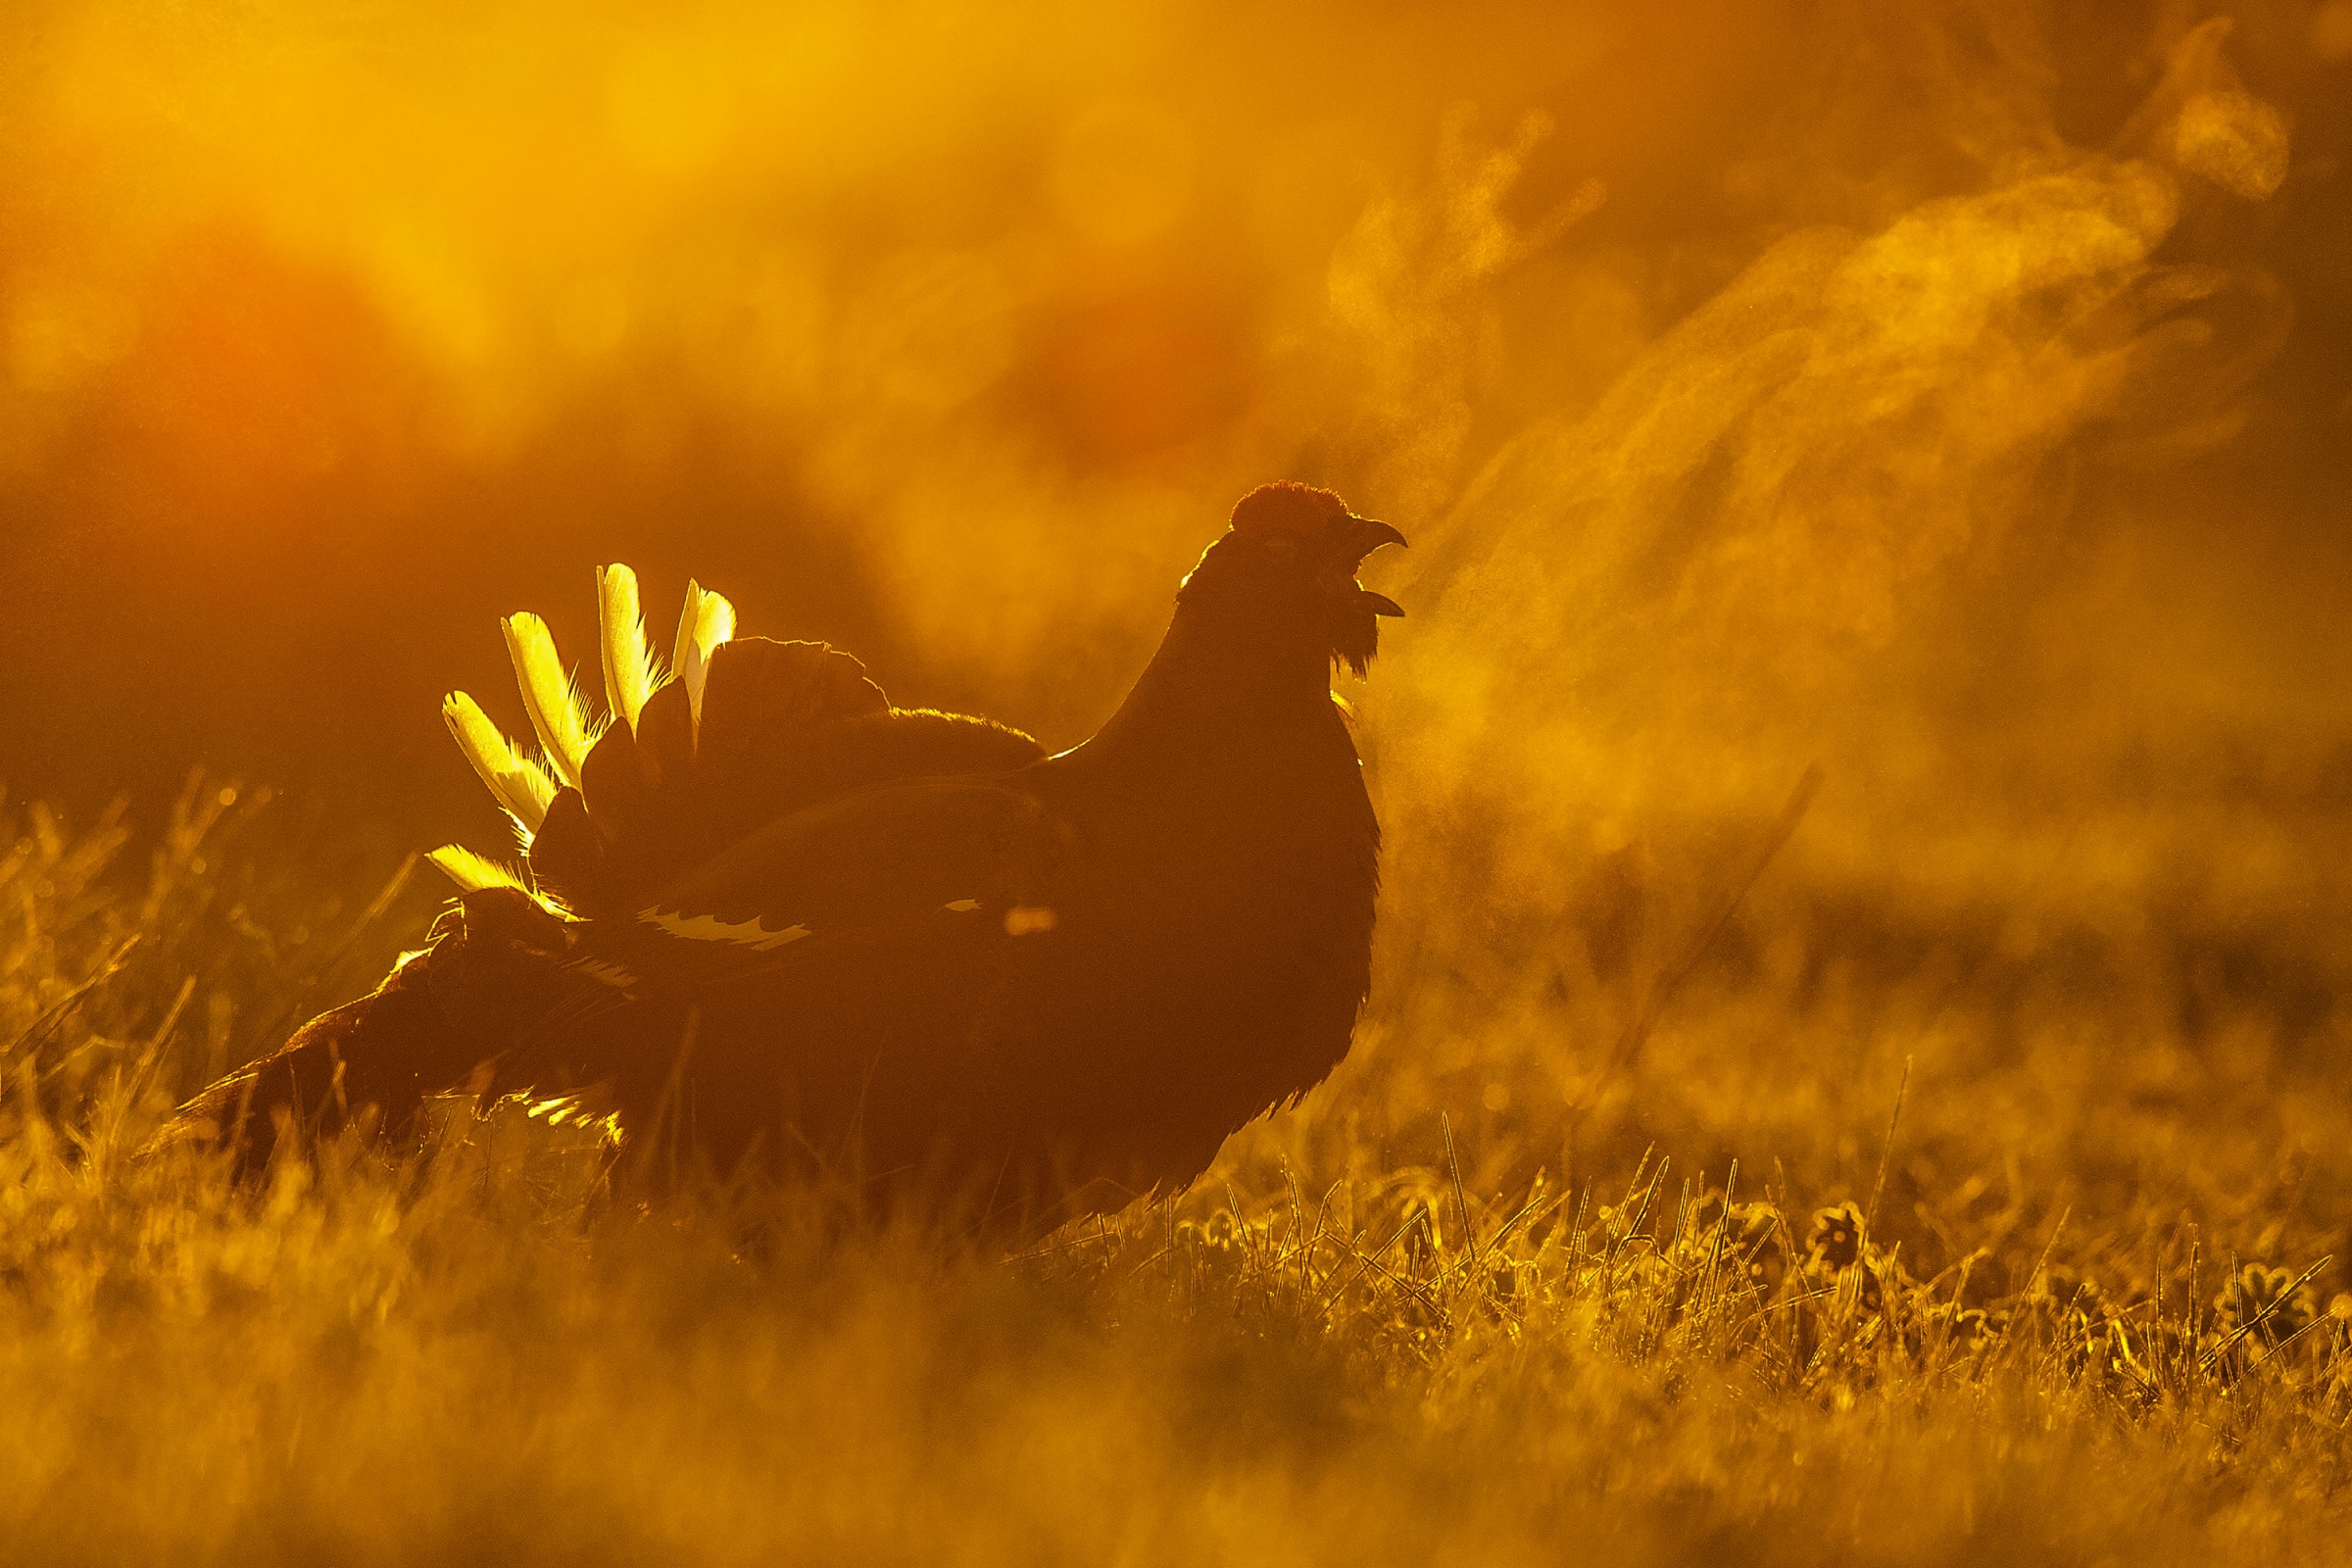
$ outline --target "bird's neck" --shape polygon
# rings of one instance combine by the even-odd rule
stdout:
[[[1329,686],[1330,653],[1289,627],[1271,623],[1257,607],[1202,593],[1181,600],[1162,644],[1119,710],[1091,742],[1088,750],[1129,756],[1175,750],[1199,756],[1222,739],[1269,738],[1300,726],[1336,723]]]

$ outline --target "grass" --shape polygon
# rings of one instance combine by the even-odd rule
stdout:
[[[575,1137],[511,1106],[451,1108],[429,1152],[332,1146],[238,1192],[198,1160],[132,1157],[175,1100],[310,1010],[358,990],[430,908],[420,885],[320,887],[280,840],[284,804],[193,785],[139,868],[119,818],[72,829],[35,805],[0,830],[0,1535],[11,1562],[1781,1562],[2330,1560],[2344,1555],[2352,1298],[2335,1294],[2352,1202],[2328,1157],[2352,1127],[2317,1064],[2212,997],[2195,1027],[2123,1022],[2079,955],[2035,979],[1956,927],[1900,958],[1858,949],[1813,889],[1751,905],[1622,1075],[1593,1073],[1639,1001],[1592,963],[1510,993],[1404,915],[1392,918],[1386,992],[1349,1065],[1305,1104],[1248,1130],[1196,1190],[1003,1259],[934,1236],[846,1223],[836,1195],[718,1186],[648,1199]]]

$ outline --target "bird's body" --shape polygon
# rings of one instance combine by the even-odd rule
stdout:
[[[1368,987],[1379,834],[1349,731],[1328,690],[1333,659],[1363,667],[1385,601],[1355,587],[1355,561],[1396,532],[1353,516],[1329,493],[1283,485],[1253,493],[1185,585],[1166,640],[1120,709],[1090,742],[1049,758],[1028,737],[979,719],[892,709],[852,659],[818,645],[696,638],[714,598],[691,589],[675,684],[629,692],[627,639],[605,634],[616,722],[593,743],[557,715],[545,789],[459,731],[491,785],[532,827],[529,887],[457,864],[469,887],[423,953],[371,997],[312,1023],[278,1054],[206,1092],[182,1123],[259,1129],[269,1108],[377,1105],[398,1124],[434,1089],[598,1093],[632,1132],[682,1137],[723,1169],[749,1156],[814,1163],[897,1190],[946,1191],[1031,1220],[1118,1207],[1138,1193],[1189,1183],[1234,1129],[1318,1083],[1343,1056]]]

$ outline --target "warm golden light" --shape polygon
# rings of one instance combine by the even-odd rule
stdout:
[[[700,4],[25,0],[0,34],[0,1404],[48,1412],[0,1442],[0,1533],[64,1558],[403,1558],[1539,1561],[1568,1538],[1631,1562],[1755,1555],[2295,1561],[2341,1537],[2352,1194],[2341,1063],[2352,1035],[2352,603],[2344,456],[2352,430],[2352,0],[1472,5]],[[420,946],[442,894],[408,852],[489,888],[591,744],[557,700],[568,679],[632,729],[663,668],[698,669],[735,628],[855,651],[896,702],[991,714],[1060,750],[1097,732],[1159,643],[1178,582],[1256,484],[1325,485],[1412,539],[1362,567],[1396,605],[1368,681],[1335,679],[1385,833],[1373,997],[1347,1060],[1299,1104],[1236,1136],[1197,1189],[1004,1266],[739,1193],[612,1205],[596,1162],[619,1112],[556,1083],[416,1172],[346,1149],[256,1200],[126,1162],[133,1132]],[[1048,948],[1075,916],[1023,896],[1002,927]],[[671,912],[747,946],[813,933]]]

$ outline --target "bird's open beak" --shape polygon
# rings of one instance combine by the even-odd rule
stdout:
[[[1351,529],[1348,545],[1355,558],[1359,561],[1374,551],[1387,545],[1407,546],[1407,541],[1399,531],[1388,523],[1348,514],[1347,519]]]
[[[1372,552],[1387,545],[1405,547],[1408,543],[1399,531],[1388,523],[1348,514],[1348,520],[1351,527],[1348,546],[1358,563]],[[1402,617],[1405,612],[1389,597],[1358,587],[1362,600],[1376,616]]]

